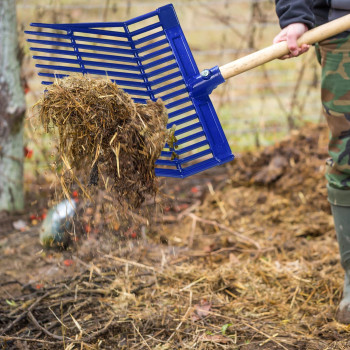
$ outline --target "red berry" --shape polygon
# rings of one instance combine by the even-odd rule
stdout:
[[[74,261],[70,259],[67,259],[63,261],[63,264],[68,267],[74,264]]]
[[[196,192],[197,194],[199,190],[198,187],[194,186],[196,187],[192,187],[191,190],[191,192],[195,194]]]
[[[28,148],[28,147],[25,146],[23,150],[24,152],[24,157],[28,159],[30,159],[31,158],[33,154],[33,150]]]

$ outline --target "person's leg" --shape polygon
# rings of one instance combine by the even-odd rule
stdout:
[[[344,323],[350,323],[350,35],[348,38],[326,41],[319,46],[321,55],[322,74],[321,91],[324,113],[330,130],[329,153],[331,158],[327,162],[328,199],[331,205],[340,252],[342,265],[345,271],[343,298],[339,306],[337,317],[338,321]]]
[[[337,320],[342,323],[350,324],[350,191],[335,188],[328,185],[328,199],[331,204],[331,206],[339,248],[341,260],[341,264],[344,269],[345,273],[343,296],[343,298],[339,306],[337,316]]]

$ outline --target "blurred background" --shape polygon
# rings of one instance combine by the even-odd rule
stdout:
[[[271,144],[285,136],[293,129],[302,127],[307,121],[318,122],[322,119],[318,85],[320,69],[312,48],[307,54],[296,59],[284,61],[277,60],[231,79],[217,88],[212,94],[212,99],[234,154],[238,155],[241,151]],[[271,44],[274,37],[279,31],[279,27],[273,1],[269,0],[173,0],[180,22],[198,66],[200,70],[227,63]],[[23,74],[27,81],[26,96],[29,119],[32,115],[31,108],[43,92],[34,62],[30,57],[29,46],[25,41],[23,30],[28,28],[31,22],[63,23],[105,21],[122,21],[144,14],[168,3],[166,0],[145,1],[137,0],[105,0],[97,2],[92,0],[17,0],[17,13],[20,32],[20,43],[23,49]],[[33,123],[27,126],[27,148],[34,149],[33,160],[38,155],[36,151],[45,152],[45,143],[36,141],[31,130]]]

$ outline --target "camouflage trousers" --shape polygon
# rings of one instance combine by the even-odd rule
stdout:
[[[350,35],[345,38],[326,40],[316,47],[322,68],[321,89],[321,96],[325,118],[326,118],[330,131],[329,152],[330,158],[327,162],[326,178],[330,186],[340,189],[350,189]]]

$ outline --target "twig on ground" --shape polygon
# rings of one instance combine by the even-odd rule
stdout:
[[[13,336],[0,336],[0,339],[3,341],[10,341],[17,340],[25,342],[25,341],[30,342],[35,342],[48,344],[52,344],[53,345],[58,343],[56,342],[54,342],[40,339],[30,338],[21,337]]]
[[[2,330],[0,335],[2,335],[6,333],[10,330],[20,321],[24,318],[25,318],[28,313],[29,312],[30,312],[45,298],[51,293],[49,292],[40,297],[26,310],[22,313],[12,322],[3,330]]]
[[[189,313],[192,309],[192,308],[193,307],[189,306],[186,312],[178,325],[175,330],[170,336],[167,341],[168,344],[170,341],[176,333],[180,328],[185,320],[186,320]]]
[[[188,215],[188,216],[201,222],[205,224],[215,226],[230,233],[236,237],[241,241],[245,243],[249,242],[249,243],[254,245],[258,250],[261,250],[261,247],[259,243],[251,238],[241,234],[233,230],[226,226],[215,221],[214,221],[203,219],[192,213]]]
[[[140,336],[142,340],[145,344],[149,350],[151,350],[151,349],[147,342],[142,335],[139,330],[135,325],[134,322],[131,322],[134,328],[138,334]]]
[[[106,254],[105,257],[116,261],[125,264],[129,264],[138,267],[150,270],[155,272],[159,272],[157,270],[151,266],[149,266],[133,261],[117,257]]]
[[[68,338],[64,338],[66,337],[56,335],[50,332],[45,328],[41,326],[35,318],[31,311],[29,311],[27,315],[37,329],[41,330],[43,332],[47,335],[54,339],[61,341],[64,341],[65,339],[70,340],[72,339]]]
[[[89,341],[94,338],[105,333],[113,323],[113,322],[115,318],[114,314],[111,318],[102,329],[93,333],[89,336],[83,339],[81,340],[85,342]]]

